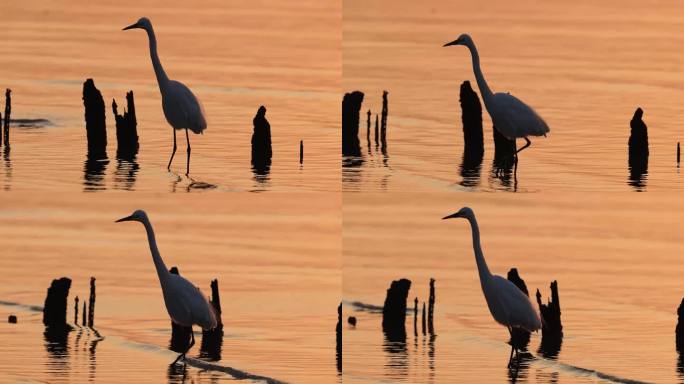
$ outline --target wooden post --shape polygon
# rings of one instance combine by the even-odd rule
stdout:
[[[374,136],[375,140],[375,144],[376,148],[378,147],[379,143],[379,129],[378,116],[376,113],[375,117]]]
[[[5,97],[5,106],[4,125],[3,129],[4,133],[4,139],[5,147],[8,148],[10,147],[9,132],[10,125],[11,105],[11,90],[6,88]]]
[[[426,335],[426,309],[425,302],[423,302],[422,311],[422,334],[425,335]]]
[[[271,128],[269,123],[265,116],[266,110],[265,106],[260,106],[253,120],[253,133],[251,139],[251,161],[253,166],[253,170],[259,175],[264,175],[268,174],[272,160]]]
[[[86,302],[87,301],[83,300],[82,315],[82,326],[87,326],[87,323]]]
[[[435,300],[435,290],[434,286],[435,280],[431,278],[429,284],[430,288],[429,292],[428,315],[428,330],[429,334],[434,335],[433,317]]]
[[[383,308],[383,322],[382,320],[383,330],[389,339],[395,341],[405,340],[406,336],[405,323],[407,305],[406,304],[408,294],[411,285],[411,281],[407,279],[399,279],[392,282],[387,292]]]
[[[47,327],[67,328],[66,318],[67,312],[67,299],[71,283],[71,279],[64,277],[58,279],[54,279],[48,289],[44,304],[43,313],[43,324]]]
[[[78,315],[79,305],[78,307],[79,300],[78,296],[75,297],[74,312],[74,324],[77,325],[78,325]]]
[[[90,281],[90,290],[88,314],[88,322],[87,326],[91,328],[94,326],[94,320],[95,302],[96,298],[95,287],[95,278],[91,276]]]
[[[361,156],[358,134],[359,122],[360,118],[359,114],[364,95],[361,91],[355,91],[350,93],[346,93],[343,98],[342,105],[342,154],[345,156]]]
[[[302,164],[303,164],[304,150],[303,140],[300,140],[300,146],[299,159],[299,163]]]
[[[367,143],[368,148],[370,149],[371,143],[370,135],[371,119],[371,111],[370,108],[367,112],[367,129],[366,133]]]
[[[680,144],[678,141],[677,145],[677,149],[676,154],[677,154],[676,159],[678,167],[680,163]]]
[[[112,108],[116,125],[117,147],[117,157],[121,159],[133,159],[137,154],[139,146],[137,131],[137,122],[135,110],[133,91],[129,91],[126,95],[127,107],[124,111],[123,115],[118,114],[116,101],[113,99]]]
[[[383,99],[381,115],[381,144],[383,149],[386,149],[387,146],[386,137],[387,118],[388,114],[388,93],[385,89],[383,92],[382,100]]]
[[[107,141],[105,115],[105,107],[101,92],[96,88],[93,79],[88,79],[84,82],[83,89],[83,101],[85,109],[85,116],[88,145],[88,156],[97,159],[101,159],[106,158],[106,151]]]

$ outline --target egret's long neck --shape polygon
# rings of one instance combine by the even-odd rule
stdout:
[[[143,224],[146,230],[147,235],[150,249],[155,267],[157,271],[160,281],[166,277],[169,273],[160,255],[157,245],[153,228],[148,219],[143,220]]]
[[[154,31],[151,25],[146,31],[148,35],[149,42],[149,46],[151,59],[160,90],[169,80],[163,68],[158,55],[157,50],[157,43]]]
[[[476,79],[479,88],[486,105],[486,107],[493,94],[488,85],[483,75],[480,64],[479,54],[475,45],[473,41],[469,41],[466,45],[469,49],[471,53],[473,69]]]
[[[481,283],[482,284],[491,277],[491,274],[488,267],[483,254],[480,242],[480,236],[479,227],[476,220],[474,216],[467,217],[467,218],[471,226],[472,234],[473,247],[477,266]]]

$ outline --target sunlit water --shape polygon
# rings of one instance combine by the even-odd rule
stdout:
[[[3,189],[65,191],[94,190],[180,191],[200,189],[235,190],[339,190],[339,108],[341,11],[339,3],[262,1],[246,3],[218,1],[203,2],[201,6],[185,2],[158,1],[141,3],[132,1],[93,5],[85,0],[58,6],[47,0],[4,3],[3,14],[5,35],[0,60],[0,87],[3,91],[1,103],[4,107],[4,88],[12,88],[12,119],[47,119],[52,124],[35,128],[14,126],[11,131],[11,152],[4,157],[0,169],[0,185]],[[165,170],[172,147],[172,131],[163,115],[160,95],[149,56],[147,35],[141,30],[120,30],[143,16],[149,17],[153,22],[159,45],[159,54],[168,76],[187,84],[203,102],[209,126],[203,135],[191,135],[192,155],[190,179],[185,177],[185,133],[178,131],[179,148],[170,174]],[[93,78],[105,101],[108,136],[108,161],[86,164],[87,148],[81,85],[88,78]],[[133,163],[117,161],[115,127],[110,103],[116,98],[121,114],[127,90],[134,90],[141,150]],[[260,105],[265,105],[272,132],[273,163],[268,174],[262,177],[252,173],[250,161],[252,120]],[[304,140],[304,163],[299,163],[299,141]]]
[[[475,2],[431,0],[418,2],[352,1],[343,2],[343,87],[346,92],[359,90],[365,93],[361,119],[360,136],[364,166],[343,169],[344,189],[349,190],[507,190],[530,191],[583,190],[597,191],[664,190],[682,187],[682,178],[676,166],[676,143],[682,140],[684,81],[684,60],[679,15],[683,4],[671,1],[644,2],[622,1],[555,3],[526,0],[513,2],[501,1]],[[509,92],[531,105],[545,118],[552,131],[547,138],[533,138],[531,147],[521,153],[517,181],[498,178],[491,171],[493,152],[491,119],[484,111],[485,156],[479,177],[462,177],[459,170],[463,148],[459,87],[464,80],[469,80],[478,94],[467,48],[461,46],[442,48],[443,44],[457,38],[460,33],[470,33],[479,49],[484,74],[494,92]],[[638,105],[644,109],[644,119],[649,129],[650,156],[647,175],[632,185],[628,184],[627,146],[630,119]],[[389,112],[387,132],[387,157],[383,157],[372,142],[370,152],[366,140],[366,110],[381,114],[383,90],[389,90]]]
[[[231,380],[236,376],[225,372],[229,367],[239,376],[244,373],[262,376],[285,382],[338,382],[335,343],[336,306],[340,299],[340,202],[324,194],[234,194],[228,200],[212,193],[200,202],[192,195],[180,195],[172,201],[139,194],[132,200],[128,194],[96,195],[75,194],[55,200],[43,194],[15,194],[4,194],[0,218],[0,272],[0,333],[3,343],[0,353],[0,371],[4,381],[64,382],[93,380],[103,382],[182,382],[183,375],[197,382]],[[219,360],[201,358],[213,365],[209,368],[190,365],[184,370],[179,367],[170,370],[169,365],[178,354],[169,351],[170,326],[143,228],[139,223],[113,223],[139,206],[145,206],[155,228],[161,254],[168,267],[178,266],[180,273],[210,295],[210,279],[218,278],[223,313],[224,335]],[[96,277],[95,327],[101,338],[91,330],[79,328],[68,334],[66,342],[54,342],[43,335],[42,315],[30,306],[42,307],[51,280],[64,276],[72,278],[67,319],[73,325],[73,298],[87,299],[89,278]],[[188,355],[196,359],[200,353],[201,331],[195,326],[197,343]],[[18,324],[6,323],[10,313],[18,316]]]
[[[684,294],[684,266],[680,261],[684,248],[681,211],[684,206],[679,196],[624,193],[536,194],[515,195],[501,194],[345,194],[343,212],[343,295],[345,300],[344,382],[502,382],[515,380],[519,383],[592,382],[610,379],[666,383],[684,382],[684,369],[675,347],[676,312]],[[510,268],[517,267],[532,295],[539,288],[544,303],[550,296],[549,282],[558,280],[564,337],[557,354],[540,351],[540,334],[533,334],[528,349],[534,358],[524,360],[517,374],[506,368],[510,350],[507,330],[492,320],[480,287],[471,242],[470,228],[464,219],[440,220],[465,205],[471,206],[478,216],[484,254],[492,272],[504,276]],[[400,278],[410,278],[409,307],[413,310],[413,297],[427,303],[430,278],[436,278],[435,337],[422,336],[420,317],[418,321],[418,336],[414,336],[412,310],[407,319],[407,338],[405,343],[389,343],[383,336],[381,324],[382,315],[362,310],[351,304],[356,301],[382,306],[390,282]],[[356,316],[358,321],[355,329],[345,323],[348,316]]]

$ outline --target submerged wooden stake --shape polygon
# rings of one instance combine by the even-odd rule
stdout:
[[[425,335],[426,335],[426,307],[425,302],[423,302],[422,311],[422,334]]]
[[[87,326],[86,308],[86,301],[84,300],[83,299],[82,317],[82,326]]]
[[[429,296],[428,313],[428,331],[430,335],[434,334],[433,317],[434,312],[435,296],[435,290],[434,286],[435,280],[431,278],[429,286],[430,286]]]
[[[299,163],[302,164],[303,164],[304,150],[303,140],[300,140],[300,146],[299,159]]]
[[[418,335],[417,328],[418,309],[418,299],[416,296],[414,299],[414,335],[416,336]]]
[[[677,145],[676,158],[677,164],[679,167],[680,161],[680,144],[678,141]]]

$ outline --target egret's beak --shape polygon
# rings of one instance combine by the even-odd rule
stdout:
[[[131,215],[117,220],[114,222],[116,222],[119,223],[117,222],[132,221],[133,219],[133,215]]]
[[[451,42],[444,44],[443,47],[452,46],[452,45],[456,45],[460,44],[460,39],[456,39],[458,40],[455,40]]]
[[[137,22],[124,28],[121,30],[127,30],[136,28],[140,28],[140,27]]]
[[[458,218],[462,216],[458,213],[460,212],[455,212],[457,213],[454,213],[450,215],[446,216],[441,219],[446,220],[444,219]]]

